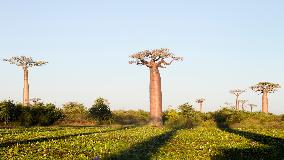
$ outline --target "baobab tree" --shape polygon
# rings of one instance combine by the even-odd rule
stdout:
[[[9,59],[3,59],[3,61],[6,61],[10,63],[10,64],[14,64],[18,66],[23,68],[24,72],[24,81],[23,98],[23,104],[24,106],[28,106],[29,104],[29,91],[28,74],[28,69],[35,66],[40,66],[45,64],[48,62],[42,61],[35,61],[30,57],[21,56],[17,57],[13,57]]]
[[[253,108],[257,107],[257,105],[253,104],[248,104],[249,107],[250,105],[250,110],[252,113]]]
[[[268,113],[268,94],[270,93],[274,93],[279,88],[280,88],[282,87],[278,84],[273,83],[269,82],[259,82],[259,83],[255,85],[250,87],[253,91],[258,92],[260,92],[262,95],[262,112],[267,113]]]
[[[231,90],[230,93],[235,95],[236,97],[236,110],[239,110],[239,97],[243,92],[244,94],[245,90],[237,89],[235,90]]]
[[[159,68],[166,68],[166,66],[171,65],[173,61],[177,61],[182,60],[182,57],[177,57],[172,53],[168,50],[170,49],[160,48],[162,49],[146,50],[142,51],[131,55],[130,58],[134,59],[128,62],[131,64],[142,65],[143,65],[149,68],[150,72],[150,88],[149,86],[150,92],[150,113],[151,121],[150,123],[156,126],[161,126],[162,124],[162,98],[161,83],[161,79],[160,75]]]
[[[200,107],[200,112],[202,112],[203,104],[205,100],[204,98],[199,98],[201,99],[197,99],[196,102],[197,103],[199,103]]]
[[[241,105],[243,111],[245,110],[244,107],[246,106],[244,106],[246,102],[247,104],[248,100],[239,100],[239,102]]]

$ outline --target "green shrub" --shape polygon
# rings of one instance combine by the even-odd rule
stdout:
[[[64,118],[67,120],[78,121],[82,120],[86,120],[88,116],[88,113],[84,105],[80,103],[76,102],[69,102],[65,104],[64,103],[63,108]]]
[[[105,122],[111,119],[112,115],[112,114],[110,110],[109,104],[108,104],[107,100],[106,100],[102,98],[99,98],[95,100],[95,104],[89,109],[89,114],[90,112],[91,117],[100,122]]]
[[[0,122],[4,122],[6,124],[11,121],[14,121],[15,120],[16,110],[17,109],[14,103],[12,102],[14,101],[9,100],[5,100],[1,102],[0,103]]]
[[[53,124],[53,123],[62,118],[63,118],[63,114],[62,110],[55,108],[57,107],[53,104],[49,104],[37,103],[35,105],[31,106],[30,110],[32,118],[32,125],[40,125],[45,126]]]
[[[210,115],[207,116],[207,115],[200,112],[194,110],[192,105],[188,104],[190,103],[187,103],[183,104],[178,107],[178,111],[173,109],[168,110],[164,112],[163,119],[165,125],[172,128],[191,128],[200,124],[208,118],[210,118]]]
[[[281,118],[281,117],[276,115],[263,113],[261,112],[252,112],[238,111],[226,108],[220,110],[215,112],[214,115],[215,120],[219,126],[229,126],[233,127],[250,128],[267,128],[271,127],[276,128],[284,128],[283,124],[281,122],[280,124]]]
[[[136,111],[134,110],[130,110],[126,111],[122,110],[117,110],[119,111],[114,111],[112,112],[112,116],[114,123],[120,124],[123,125],[129,125],[133,124],[138,125],[147,124],[149,121],[149,113],[145,111],[141,110]]]

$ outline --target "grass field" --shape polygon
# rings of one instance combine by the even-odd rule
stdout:
[[[6,129],[0,129],[0,159],[93,159],[98,156],[101,159],[169,159],[173,160],[178,159],[284,159],[284,129],[241,129],[219,128],[214,125],[198,126],[192,129],[180,129],[154,128],[149,126],[131,127],[42,127],[28,128]]]

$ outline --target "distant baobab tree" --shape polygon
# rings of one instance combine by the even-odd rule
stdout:
[[[274,93],[279,88],[280,88],[282,87],[278,84],[273,83],[269,82],[259,82],[259,83],[255,85],[250,87],[253,91],[258,92],[260,92],[262,95],[262,112],[267,113],[268,113],[268,93]]]
[[[23,68],[24,72],[24,81],[23,98],[23,104],[24,106],[28,106],[30,104],[29,101],[29,91],[28,74],[28,68],[36,66],[40,66],[45,64],[48,62],[42,61],[35,61],[30,57],[21,56],[17,57],[13,57],[9,59],[3,59],[3,61],[6,61],[10,63],[10,64],[14,64]]]
[[[246,102],[247,104],[248,100],[239,100],[239,103],[241,103],[242,110],[244,111],[245,110],[244,107],[246,106],[244,106]]]
[[[248,104],[249,107],[250,105],[250,110],[252,113],[253,108],[257,107],[257,105],[253,104]]]
[[[236,110],[239,110],[239,97],[243,92],[244,94],[245,90],[237,89],[235,90],[231,90],[230,93],[235,95],[236,97]]]
[[[160,68],[166,68],[166,66],[171,64],[174,61],[178,61],[183,59],[181,57],[177,57],[167,49],[163,48],[162,49],[146,50],[136,53],[129,57],[135,60],[129,61],[130,64],[143,65],[149,68],[150,70],[150,111],[151,123],[156,126],[161,126],[162,124],[162,100],[161,81],[159,69]],[[165,61],[169,60],[169,62]]]
[[[205,100],[204,98],[199,98],[201,99],[197,99],[196,102],[197,103],[199,103],[200,107],[200,112],[202,112],[203,104]]]
[[[37,104],[43,99],[39,98],[33,98],[29,100],[35,104]]]

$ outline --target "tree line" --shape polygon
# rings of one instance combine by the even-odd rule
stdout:
[[[130,57],[132,60],[128,63],[145,66],[149,68],[150,74],[150,83],[149,87],[150,99],[150,123],[155,126],[162,126],[162,95],[161,78],[159,70],[161,68],[165,68],[170,65],[175,61],[182,61],[183,59],[182,57],[178,57],[173,54],[170,50],[165,48],[160,48],[162,49],[146,50],[132,54]],[[29,94],[28,71],[29,67],[41,66],[48,63],[44,61],[35,61],[30,57],[21,56],[19,57],[13,57],[9,59],[3,59],[13,65],[14,64],[21,67],[24,71],[24,78],[23,101],[23,106],[30,106]],[[279,84],[267,82],[261,82],[256,85],[251,87],[252,90],[259,92],[263,94],[262,99],[262,111],[266,113],[268,112],[268,94],[276,91],[280,86]],[[231,93],[235,94],[237,98],[236,97],[236,110],[239,110],[239,103],[241,102],[238,98],[244,91],[242,90],[232,90]],[[201,99],[197,99],[197,101],[200,105],[200,111],[202,111],[203,103],[206,100],[202,98]]]

